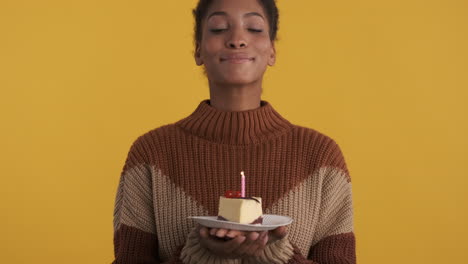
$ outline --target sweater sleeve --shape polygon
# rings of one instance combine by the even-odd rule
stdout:
[[[353,229],[353,219],[351,189],[350,184],[344,181],[332,180],[325,179],[323,190],[322,201],[323,205],[320,211],[320,225],[314,237],[314,243],[309,252],[307,258],[301,254],[300,250],[294,246],[294,256],[286,263],[295,264],[356,264],[355,245],[355,237]],[[332,179],[332,175],[326,175]]]
[[[330,151],[327,152],[326,161],[320,170],[323,178],[321,190],[321,204],[319,212],[319,224],[314,236],[312,246],[306,259],[295,246],[294,256],[289,263],[330,264],[356,264],[355,245],[355,237],[353,229],[353,205],[351,179],[341,150],[335,142],[331,141]]]
[[[132,146],[130,150],[121,175],[116,194],[114,212],[114,250],[115,260],[111,263],[116,264],[150,264],[163,263],[159,258],[158,253],[158,242],[156,233],[155,220],[152,196],[152,189],[151,172],[149,167],[146,162],[147,157],[143,148],[136,141]],[[165,263],[181,263],[176,254],[172,260]]]
[[[295,264],[352,264],[356,264],[355,247],[355,237],[353,229],[353,215],[351,189],[351,184],[344,180],[344,172],[335,169],[331,169],[326,176],[322,190],[322,206],[320,210],[319,222],[320,224],[314,236],[314,243],[310,250],[307,259],[302,255],[297,247],[294,247],[294,255],[288,263]]]

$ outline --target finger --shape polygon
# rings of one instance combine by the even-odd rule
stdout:
[[[207,238],[209,236],[209,232],[208,228],[204,227],[201,227],[199,230],[199,234],[201,238]]]
[[[245,237],[245,233],[244,231],[234,230],[229,230],[229,232],[225,235],[228,237],[233,238],[240,235],[244,235]]]
[[[282,226],[270,231],[270,236],[271,236],[273,240],[278,240],[284,238],[287,234],[287,228],[286,226]]]
[[[211,236],[215,236],[216,233],[218,229],[216,228],[211,228],[209,233],[210,233]]]
[[[256,242],[246,254],[250,255],[248,256],[253,256],[260,257],[262,254],[269,240],[268,232],[264,232],[266,233],[260,235]]]
[[[234,238],[235,239],[230,240],[227,242],[225,242],[225,246],[227,249],[226,253],[231,253],[239,248],[245,241],[247,239],[246,236],[241,235]]]
[[[244,256],[256,242],[260,235],[258,232],[249,232],[251,233],[247,234],[246,239],[236,250],[232,251],[232,253],[240,257]]]
[[[260,233],[260,236],[258,242],[263,247],[265,246],[267,241],[268,241],[269,237],[269,235],[268,231],[264,231]]]
[[[227,234],[229,230],[225,229],[218,229],[215,235],[220,238],[222,238]]]
[[[236,249],[243,243],[246,238],[243,236],[239,236],[226,242],[227,241],[222,241],[215,237],[211,236],[208,237],[200,240],[200,242],[204,247],[208,249],[215,254],[219,256],[227,257],[231,257],[231,252]]]
[[[280,238],[282,238],[286,236],[288,232],[287,227],[285,226],[281,226],[283,227],[277,227],[279,228],[275,229],[275,234]]]
[[[268,243],[270,239],[270,237],[267,231],[265,235],[263,238],[262,242],[262,246],[259,248],[262,250],[265,248]]]
[[[262,252],[266,245],[266,243],[268,240],[268,232],[264,231],[260,233],[259,232],[259,236],[253,244],[251,244],[249,248],[245,251],[245,255],[251,256],[255,256],[258,255]]]

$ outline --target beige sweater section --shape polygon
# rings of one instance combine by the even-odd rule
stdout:
[[[115,263],[355,263],[355,240],[353,228],[353,211],[351,181],[341,150],[333,139],[315,130],[291,124],[276,111],[269,102],[262,101],[259,108],[242,112],[221,111],[211,106],[209,100],[203,100],[191,115],[177,122],[154,129],[141,136],[132,144],[121,174],[116,196],[114,215],[114,235]],[[263,213],[289,216],[295,220],[288,228],[288,236],[268,246],[260,258],[226,260],[217,258],[198,244],[198,237],[193,231],[195,224],[188,216],[202,216],[217,215],[219,197],[227,190],[239,190],[240,170],[247,175],[246,192],[248,196],[262,197]]]

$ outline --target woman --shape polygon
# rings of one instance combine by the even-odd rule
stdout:
[[[159,127],[139,137],[132,145],[122,172],[115,202],[114,227],[115,263],[355,263],[355,239],[353,231],[353,213],[350,177],[340,149],[332,139],[312,129],[291,124],[276,111],[269,102],[261,100],[262,80],[266,68],[275,64],[275,42],[278,19],[278,13],[274,0],[200,0],[195,10],[195,58],[197,65],[203,65],[209,82],[210,99],[202,101],[191,115],[175,123]],[[292,225],[267,232],[245,232],[196,226],[187,216],[217,215],[218,198],[227,190],[239,190],[239,171],[244,171],[248,178],[246,189],[247,195],[262,197],[264,213],[289,216],[295,220]]]

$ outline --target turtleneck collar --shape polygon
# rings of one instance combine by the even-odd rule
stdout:
[[[282,134],[291,129],[293,125],[274,110],[270,103],[262,100],[260,106],[255,109],[243,111],[225,111],[214,108],[210,103],[210,99],[202,101],[193,113],[189,116],[177,122],[176,125],[192,134],[210,141],[226,144],[238,145],[242,145],[264,141]]]

